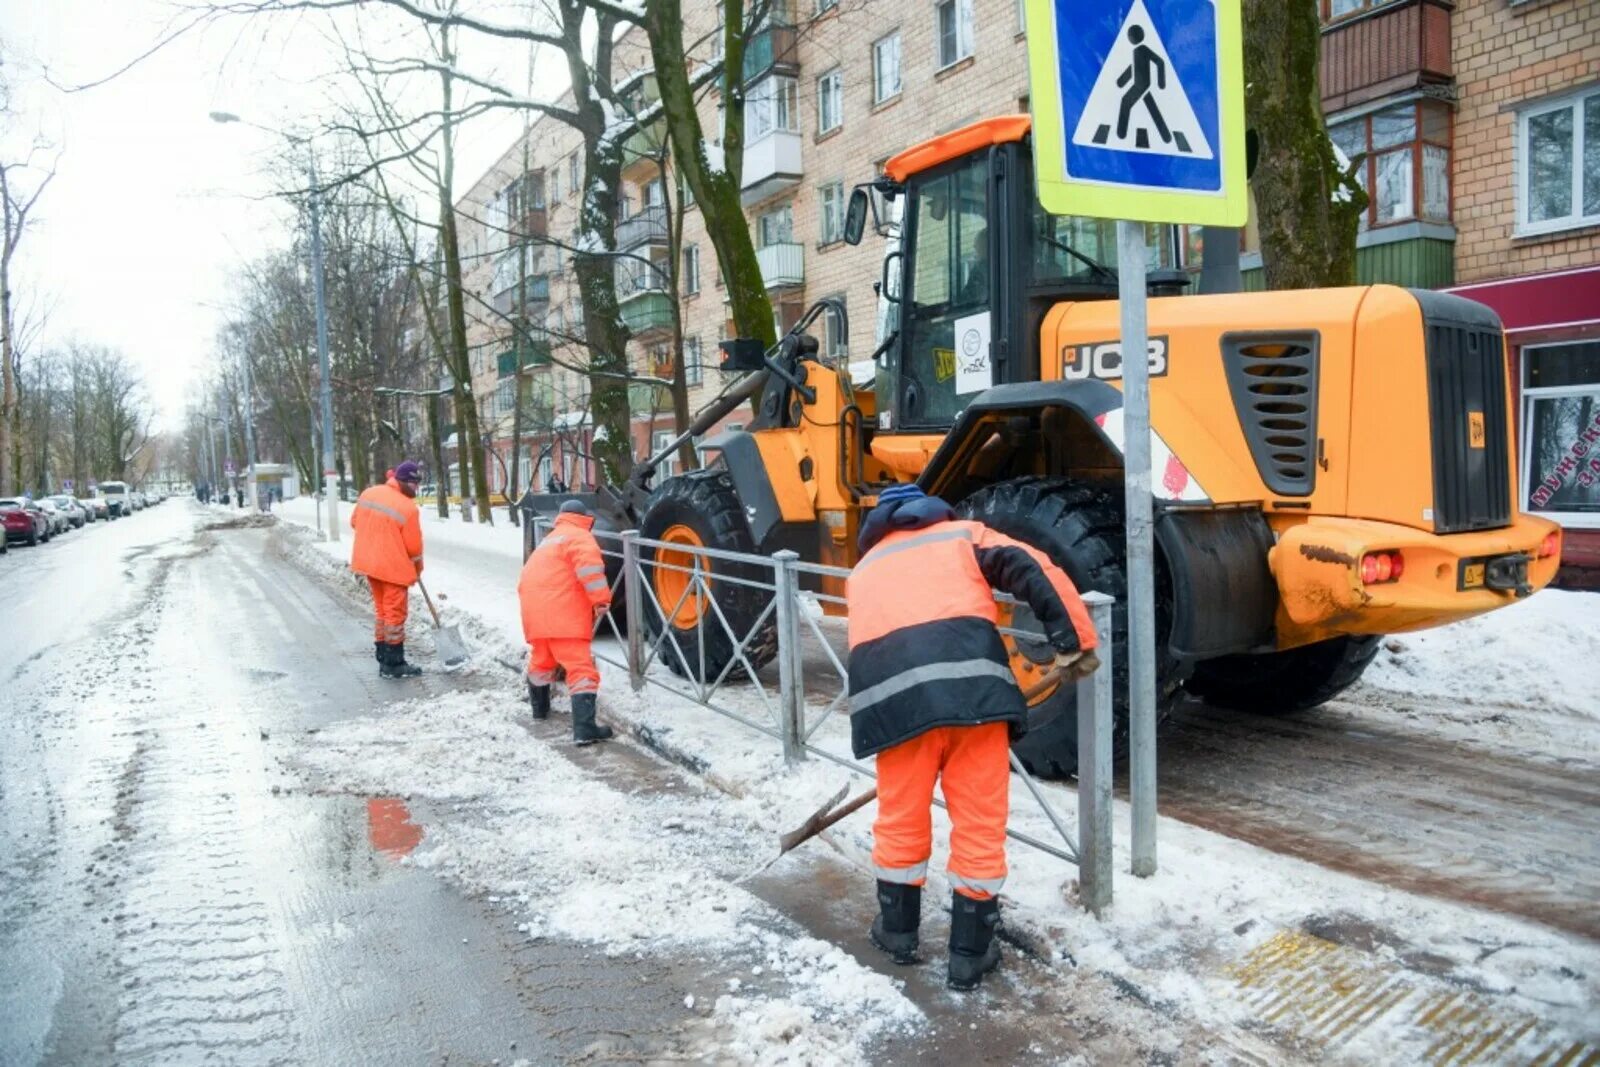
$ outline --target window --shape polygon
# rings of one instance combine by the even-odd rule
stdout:
[[[1330,140],[1351,162],[1357,162],[1356,177],[1371,201],[1360,224],[1363,229],[1416,220],[1447,222],[1451,216],[1450,171],[1451,116],[1443,103],[1425,101],[1388,108],[1328,127]]]
[[[824,313],[823,355],[837,362],[842,362],[847,354],[848,338],[845,334],[843,321],[834,308],[830,306]],[[837,298],[844,302],[844,297],[841,293]]]
[[[643,210],[664,207],[664,188],[660,178],[650,180],[644,187],[642,193]]]
[[[787,203],[760,215],[757,221],[757,235],[759,247],[766,247],[793,242],[793,212],[792,205]]]
[[[1600,88],[1592,87],[1580,95],[1526,109],[1518,115],[1518,231],[1525,233],[1538,233],[1600,223]]]
[[[698,386],[703,380],[703,367],[701,345],[698,337],[690,337],[684,339],[685,381],[688,386]]]
[[[1384,6],[1394,0],[1322,0],[1322,13],[1324,21],[1329,21]]]
[[[512,412],[515,405],[515,394],[516,378],[508,377],[503,379],[497,384],[495,395],[495,410],[497,415],[504,415]]]
[[[656,431],[652,432],[651,455],[658,454],[670,445],[677,435],[674,431]],[[677,475],[678,455],[676,450],[663,459],[658,468],[658,478],[665,479]]]
[[[752,143],[775,131],[798,132],[799,113],[797,80],[791,77],[773,76],[762,79],[749,89],[745,105],[747,143]]]
[[[579,155],[575,153],[568,159],[569,176],[568,185],[572,195],[578,195],[581,183],[580,169],[581,165]]]
[[[1548,514],[1569,526],[1600,528],[1600,341],[1524,347],[1522,351],[1523,377],[1522,457],[1525,510]]]
[[[686,295],[692,295],[700,291],[700,266],[698,244],[692,244],[684,248],[682,255],[681,286],[682,292]]]
[[[821,15],[836,8],[838,4],[838,0],[816,0],[816,14]]]
[[[873,48],[874,104],[880,104],[898,95],[901,91],[901,36],[897,31],[874,42]]]
[[[935,6],[936,24],[936,65],[940,70],[949,67],[973,55],[974,24],[973,19],[973,0],[938,0]]]
[[[548,180],[548,198],[551,204],[558,202],[561,198],[560,185],[560,170],[558,168],[551,171]]]
[[[1017,23],[1017,34],[1021,34],[1025,33],[1026,27],[1026,0],[1016,0],[1015,7],[1015,11]]]
[[[842,125],[842,72],[836,69],[821,76],[817,82],[818,114],[818,134],[830,132]]]
[[[820,243],[825,246],[842,240],[844,215],[844,189],[842,183],[835,181],[822,186],[819,191],[820,207]]]

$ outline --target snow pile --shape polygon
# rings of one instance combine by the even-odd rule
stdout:
[[[1363,677],[1362,687],[1415,696],[1479,704],[1551,710],[1600,723],[1600,594],[1547,589],[1519,603],[1448,626],[1391,637]]]
[[[711,950],[724,957],[745,954],[784,988],[780,997],[725,995],[711,1013],[735,1032],[733,1055],[748,1062],[857,1061],[861,1044],[888,1029],[914,1023],[921,1015],[891,980],[865,968],[835,946],[802,936],[781,916],[733,882],[771,856],[771,839],[730,814],[725,797],[703,790],[622,793],[592,778],[515,722],[523,708],[507,686],[394,706],[380,718],[351,720],[309,736],[294,761],[322,787],[362,795],[398,795],[427,805],[427,835],[410,860],[469,889],[526,907],[520,928],[533,938],[550,936],[596,944],[610,956]]]

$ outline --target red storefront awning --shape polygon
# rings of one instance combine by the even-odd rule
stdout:
[[[1499,315],[1508,333],[1554,330],[1600,326],[1600,265],[1458,286],[1447,291],[1468,297],[1490,307]]]

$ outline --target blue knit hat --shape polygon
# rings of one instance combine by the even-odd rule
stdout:
[[[884,490],[879,494],[877,504],[881,507],[886,505],[902,503],[924,498],[926,493],[915,483],[898,483]]]

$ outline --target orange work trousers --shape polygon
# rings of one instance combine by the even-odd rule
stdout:
[[[375,610],[375,623],[374,636],[376,642],[393,645],[403,644],[405,640],[405,627],[408,611],[408,586],[368,577]]]
[[[1009,728],[1004,721],[977,725],[938,727],[877,754],[878,814],[874,826],[873,863],[880,881],[923,885],[932,848],[931,804],[936,780],[940,785],[952,823],[948,877],[955,891],[972,899],[985,900],[997,894],[1006,878],[1005,835],[1009,804]]]
[[[574,638],[536,638],[531,641],[527,673],[530,682],[536,686],[548,686],[554,682],[558,665],[565,670],[568,690],[571,694],[598,693],[600,676],[592,654],[592,643],[590,637]]]

